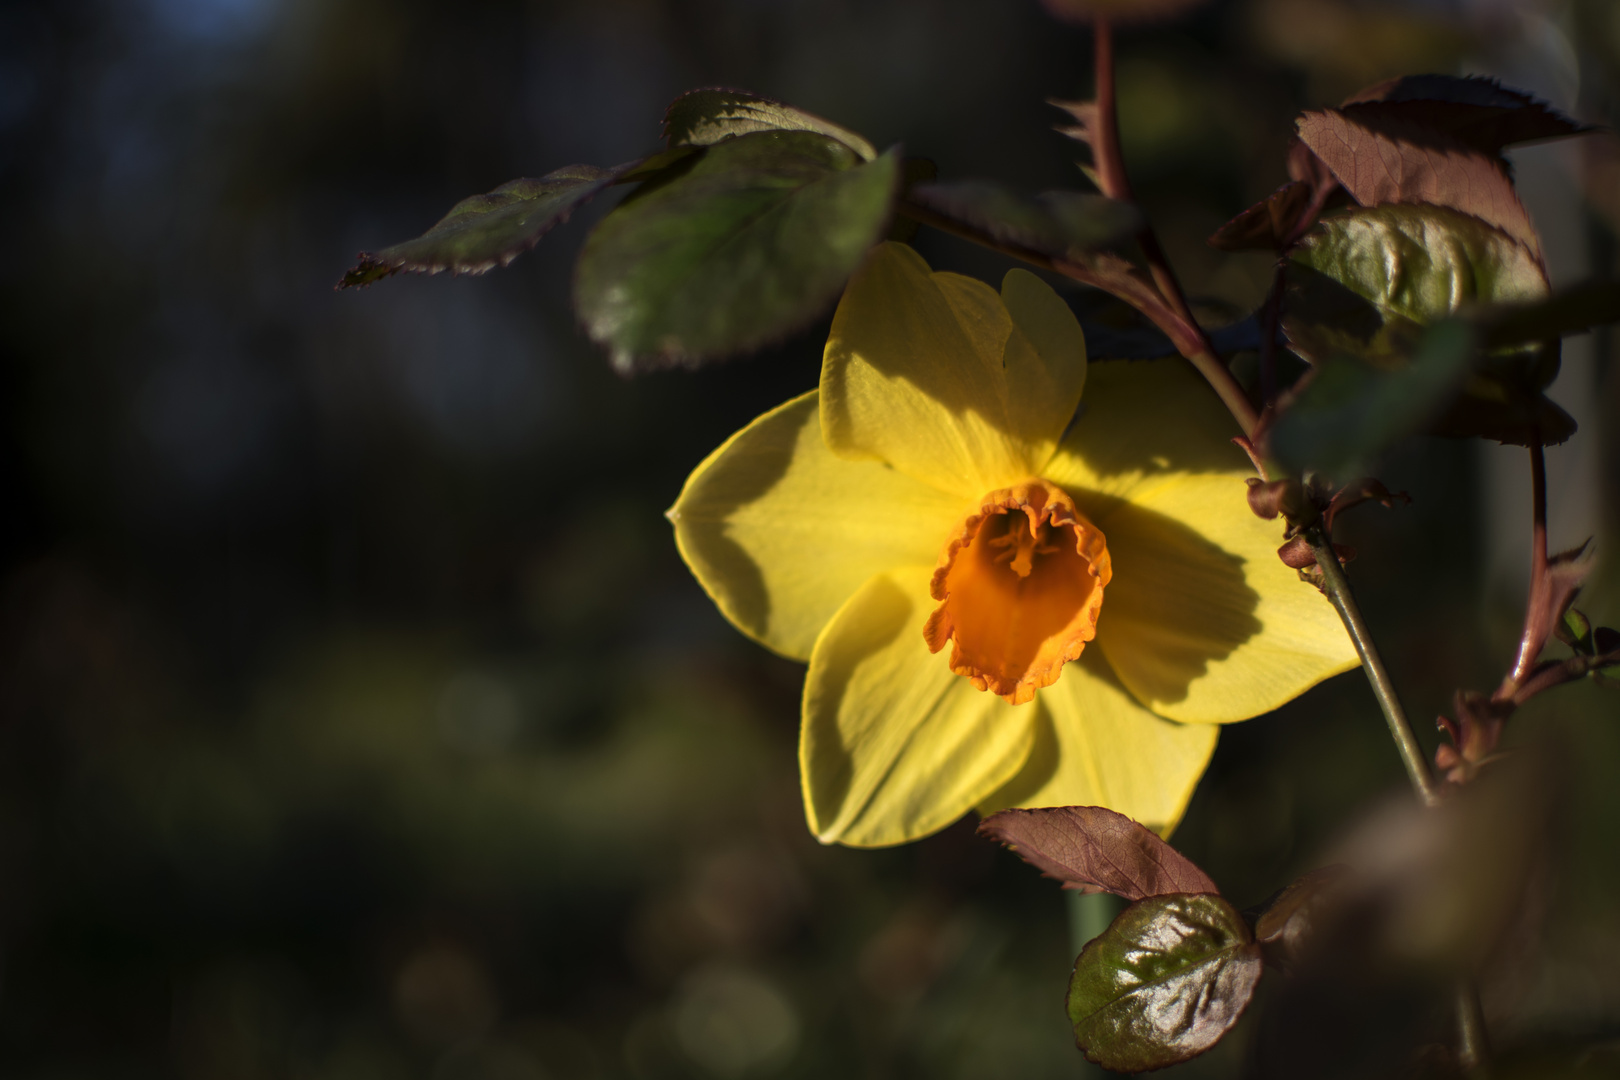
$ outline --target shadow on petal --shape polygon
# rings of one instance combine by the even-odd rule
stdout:
[[[835,717],[844,712],[845,699],[859,667],[891,645],[909,626],[914,631],[918,616],[917,601],[887,576],[880,576],[864,587],[860,595],[861,617],[836,634],[824,635],[815,657],[819,678],[806,683],[807,696],[813,689],[818,698],[814,710],[817,714]],[[807,725],[803,764],[806,777],[814,779],[814,804],[819,808],[842,807],[848,797],[855,772],[852,751],[834,738],[815,738],[814,725]],[[813,711],[807,701],[806,716]]]
[[[1106,536],[1114,574],[1106,590],[1094,645],[1100,649],[1127,688],[1149,709],[1186,700],[1191,683],[1263,631],[1263,625],[1256,614],[1262,597],[1246,580],[1245,559],[1224,550],[1187,526],[1163,514],[1129,503],[1116,503],[1093,518]],[[1086,500],[1077,500],[1089,514]]]
[[[797,426],[773,425],[747,441],[747,468],[722,468],[715,462],[706,462],[693,477],[703,474],[702,491],[686,491],[681,498],[677,537],[689,562],[702,569],[697,576],[727,615],[757,636],[769,625],[771,602],[764,577],[754,558],[727,534],[728,519],[737,511],[754,503],[771,491],[786,476],[795,454]],[[807,422],[819,422],[812,403]],[[752,434],[750,428],[739,435]]]

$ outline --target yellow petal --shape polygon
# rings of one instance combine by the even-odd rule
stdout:
[[[1185,360],[1176,358],[1151,361],[1110,361],[1090,365],[1085,399],[1081,412],[1041,475],[1070,489],[1127,498],[1170,477],[1188,473],[1243,476],[1254,475],[1247,456],[1229,440],[1242,433],[1211,389]]]
[[[1275,557],[1283,538],[1278,523],[1259,520],[1248,510],[1244,479],[1254,473],[1246,455],[1229,442],[1238,429],[1212,391],[1183,360],[1120,362],[1092,365],[1084,410],[1043,474],[1070,490],[1081,510],[1106,534],[1114,570],[1095,640],[1129,691],[1160,715],[1183,721],[1233,722],[1274,709],[1324,679],[1356,665],[1353,647],[1329,603]]]
[[[1086,376],[1083,336],[1072,313],[1047,285],[1023,270],[1008,273],[1001,296],[984,283],[954,274],[933,273],[912,249],[893,242],[879,246],[851,281],[835,315],[824,357],[821,387],[823,433],[833,452],[849,458],[876,458],[913,477],[969,499],[1033,476],[1051,456],[1078,402]]]
[[[1177,825],[1214,750],[1219,728],[1204,724],[1182,724],[1158,718],[1138,704],[1094,651],[1088,651],[1079,661],[1066,666],[1056,683],[1039,691],[1035,743],[1023,770],[982,804],[979,812],[986,814],[1011,806],[1026,807],[1083,805],[1108,807],[1167,835]]]
[[[871,575],[894,566],[931,566],[966,510],[962,502],[873,461],[849,461],[830,454],[821,438],[817,391],[811,391],[764,415],[729,439],[694,471],[670,513],[682,557],[722,612],[739,628],[772,649],[796,659],[808,659],[818,634],[840,607]]]
[[[1160,715],[1181,721],[1219,723],[1239,721],[1273,710],[1326,678],[1357,666],[1358,660],[1343,625],[1327,600],[1279,560],[1275,552],[1283,537],[1277,523],[1262,521],[1249,511],[1241,475],[1185,475],[1155,484],[1097,522],[1108,538],[1114,576],[1106,598],[1095,641],[1133,695]]]
[[[916,569],[877,575],[864,585],[834,617],[816,644],[805,686],[800,762],[807,814],[812,831],[823,841],[864,847],[891,845],[917,839],[949,825],[1013,776],[1024,763],[1033,741],[1034,706],[1012,706],[949,671],[945,656],[930,654],[921,630],[932,605],[928,592],[930,570]]]

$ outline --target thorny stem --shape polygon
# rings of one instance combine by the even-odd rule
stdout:
[[[1532,560],[1526,626],[1510,678],[1515,688],[1526,679],[1537,661],[1542,642],[1537,640],[1531,625],[1534,613],[1546,606],[1545,594],[1550,585],[1548,569],[1547,511],[1545,454],[1539,431],[1533,433],[1530,450],[1533,509]]]
[[[1246,438],[1254,434],[1259,417],[1245,390],[1217,355],[1210,340],[1197,321],[1151,225],[1144,225],[1137,238],[1157,289],[1177,327],[1155,318],[1184,356],[1200,371],[1238,422]],[[1134,201],[1121,151],[1117,115],[1112,26],[1104,19],[1097,19],[1094,28],[1094,51],[1096,120],[1089,137],[1103,195],[1124,201]]]
[[[1012,243],[900,197],[895,209],[909,218],[1081,282],[1106,289],[1132,305],[1154,322],[1215,390],[1248,439],[1255,435],[1260,416],[1248,395],[1220,358],[1195,318],[1152,228],[1146,226],[1137,238],[1151,270],[1152,283],[1115,274],[1103,275],[1090,267]],[[1416,793],[1428,807],[1440,803],[1439,789],[1351,591],[1349,583],[1329,541],[1314,529],[1309,535],[1328,598],[1340,616],[1356,648]],[[1099,19],[1095,27],[1097,116],[1091,137],[1100,188],[1109,198],[1132,199],[1118,139],[1111,26]],[[1483,1068],[1489,1056],[1483,1017],[1475,987],[1465,979],[1457,988],[1459,1062],[1469,1073]],[[1281,307],[1283,279],[1280,270],[1267,306],[1262,359],[1262,398],[1268,406],[1275,398],[1275,335]],[[1545,566],[1544,469],[1538,468],[1538,551]],[[1313,202],[1311,221],[1325,200],[1326,188]]]
[[[1313,530],[1309,537],[1323,576],[1325,590],[1351,637],[1417,795],[1431,808],[1439,803],[1439,793],[1427,761],[1360,612],[1330,539]],[[1145,226],[1137,238],[1160,294],[1182,326],[1174,328],[1155,319],[1215,390],[1249,439],[1255,435],[1259,417],[1248,395],[1218,356],[1197,320],[1151,226]],[[1103,195],[1133,202],[1119,142],[1115,93],[1112,32],[1107,20],[1095,21],[1096,120],[1091,141]],[[1465,979],[1457,990],[1459,1064],[1469,1073],[1483,1069],[1488,1056],[1484,1019],[1475,987]],[[1261,362],[1261,400],[1267,408],[1276,398],[1275,341],[1285,279],[1279,266],[1265,315]],[[1532,451],[1537,487],[1537,546],[1540,570],[1546,566],[1544,468],[1538,446]],[[1313,200],[1313,219],[1325,197],[1325,189]]]
[[[1401,756],[1413,788],[1427,806],[1436,806],[1439,801],[1439,792],[1429,768],[1426,756],[1405,714],[1390,678],[1352,594],[1348,580],[1331,545],[1320,533],[1313,530],[1309,535],[1313,552],[1323,575],[1323,588],[1348,631]]]

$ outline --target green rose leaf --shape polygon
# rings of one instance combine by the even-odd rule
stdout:
[[[969,227],[1002,245],[1016,246],[1052,258],[1075,258],[1087,252],[1105,249],[1131,237],[1143,227],[1142,217],[1135,205],[1099,195],[1054,190],[1029,198],[986,180],[917,185],[907,193],[907,201],[930,215]]]
[[[707,146],[735,136],[768,131],[810,131],[833,138],[853,150],[864,161],[876,160],[877,153],[872,144],[858,134],[824,119],[781,102],[740,91],[721,88],[704,88],[685,93],[668,107],[664,120],[665,136],[670,146]]]
[[[1268,437],[1271,452],[1294,472],[1312,468],[1340,480],[1370,472],[1378,455],[1405,436],[1416,433],[1440,416],[1469,374],[1476,351],[1476,337],[1471,327],[1460,321],[1446,321],[1429,329],[1407,365],[1389,370],[1346,355],[1319,362],[1307,382],[1279,416]]]
[[[472,196],[456,204],[449,213],[422,236],[373,253],[361,253],[358,264],[339,281],[338,288],[366,285],[401,271],[434,273],[479,274],[506,264],[534,246],[549,230],[566,221],[574,210],[635,167],[638,163],[610,169],[581,165],[564,167],[537,179],[526,178],[511,181],[486,194]]]
[[[1292,349],[1319,367],[1351,359],[1389,373],[1406,367],[1420,343],[1424,326],[1489,305],[1525,305],[1547,297],[1543,268],[1526,247],[1476,218],[1434,205],[1388,205],[1375,208],[1354,208],[1329,215],[1294,249],[1288,268],[1283,326]],[[1538,347],[1490,353],[1467,377],[1452,403],[1437,414],[1433,431],[1440,435],[1485,437],[1518,444],[1564,441],[1574,430],[1573,421],[1541,393],[1557,372],[1556,353]],[[1372,393],[1373,374],[1343,370],[1325,379],[1314,400],[1325,403],[1329,387],[1348,393],[1351,379]],[[1402,422],[1432,406],[1427,398],[1402,413]],[[1387,437],[1387,426],[1367,446]]]
[[[1527,248],[1502,232],[1469,215],[1433,205],[1387,205],[1374,208],[1353,208],[1326,216],[1290,255],[1295,262],[1330,277],[1378,308],[1380,313],[1424,325],[1452,315],[1467,304],[1530,302],[1548,295],[1545,273]]]
[[[1067,998],[1067,1007],[1078,1045],[1091,1061],[1113,1071],[1133,1073],[1160,1068],[1187,1060],[1213,1047],[1237,1021],[1253,995],[1263,967],[1260,948],[1240,914],[1225,899],[1213,894],[1175,894],[1149,897],[1126,907],[1105,933],[1088,944],[1077,959]]]
[[[608,348],[618,370],[698,363],[762,347],[799,329],[825,311],[887,225],[900,174],[898,149],[867,163],[843,141],[812,131],[759,131],[718,142],[686,169],[673,169],[643,186],[600,222],[586,242],[576,268],[575,307],[592,339]]]

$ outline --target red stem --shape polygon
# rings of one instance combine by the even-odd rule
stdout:
[[[1198,323],[1152,227],[1145,225],[1137,237],[1153,280],[1168,310],[1158,314],[1139,302],[1132,301],[1163,329],[1185,358],[1195,366],[1221,398],[1246,437],[1254,435],[1259,417],[1253,403],[1226,365],[1222,363],[1206,333]],[[1097,19],[1094,27],[1096,120],[1090,135],[1099,184],[1104,195],[1125,201],[1135,201],[1125,169],[1119,140],[1112,27],[1106,19]]]
[[[1512,686],[1516,687],[1528,677],[1537,660],[1543,641],[1532,625],[1536,614],[1546,607],[1546,594],[1551,585],[1548,571],[1547,508],[1545,453],[1539,439],[1539,432],[1533,432],[1532,444],[1529,448],[1531,461],[1533,514],[1531,578],[1525,628],[1510,678]]]

